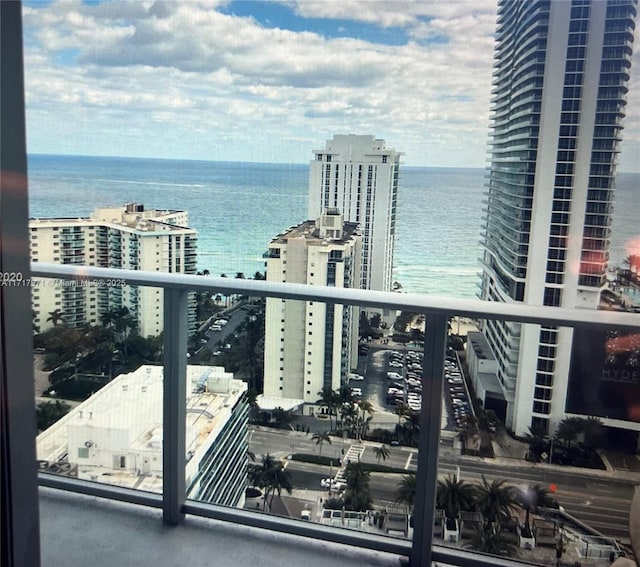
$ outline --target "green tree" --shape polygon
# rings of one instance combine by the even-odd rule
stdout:
[[[369,487],[370,475],[365,469],[361,463],[349,463],[345,470],[345,477],[347,486],[343,497],[346,510],[363,511],[371,508],[372,500]]]
[[[548,444],[546,440],[546,430],[543,425],[533,424],[528,429],[527,433],[524,434],[524,439],[529,445],[529,453],[534,456],[536,461],[539,459],[541,454],[547,450]]]
[[[607,435],[605,427],[601,420],[598,418],[590,415],[583,423],[584,446],[588,449],[596,449],[605,446],[607,442]]]
[[[486,524],[492,526],[498,526],[504,521],[510,517],[512,511],[516,508],[518,501],[518,491],[514,486],[508,485],[505,480],[493,480],[490,484],[486,479],[483,474],[481,486],[478,488],[476,500],[479,511],[483,514]]]
[[[416,476],[414,472],[403,476],[396,490],[396,495],[395,502],[405,504],[411,509],[414,507],[416,494]]]
[[[292,420],[293,418],[290,412],[280,407],[276,407],[272,412],[272,418],[277,428],[287,428]]]
[[[356,419],[358,415],[358,409],[355,404],[351,403],[347,404],[342,404],[340,408],[341,428],[349,432],[349,435],[355,435],[356,427]]]
[[[49,312],[49,316],[46,321],[52,323],[54,327],[58,325],[58,323],[64,323],[65,321],[63,313],[58,309],[53,310],[55,311]]]
[[[358,438],[361,439],[366,433],[369,427],[374,411],[373,405],[368,401],[362,400],[357,403],[358,410],[357,421],[357,429],[356,433]]]
[[[286,470],[281,462],[276,462],[274,466],[267,470],[265,476],[264,485],[266,489],[266,495],[271,494],[271,497],[269,503],[269,509],[271,511],[273,499],[276,493],[280,496],[283,489],[289,494],[292,494],[293,486],[290,473]]]
[[[410,412],[410,409],[408,405],[402,402],[399,402],[395,405],[394,412],[398,417],[398,425],[401,425],[402,419],[407,417]]]
[[[577,440],[578,436],[584,429],[584,419],[577,417],[567,417],[560,421],[557,427],[555,435],[558,440],[562,441],[565,447],[568,448]]]
[[[463,417],[459,423],[458,428],[460,438],[466,449],[468,438],[478,432],[478,421],[476,417],[472,415],[468,414]]]
[[[321,432],[315,432],[311,438],[319,447],[319,456],[321,456],[323,442],[332,443],[331,439],[328,432],[325,431]]]
[[[70,411],[71,407],[70,405],[59,400],[51,401],[39,403],[36,409],[36,421],[38,431],[43,431],[47,429]]]
[[[512,557],[516,555],[516,548],[510,541],[500,528],[492,529],[487,530],[484,525],[479,525],[477,531],[472,537],[470,543],[465,547],[481,552],[496,556]]]
[[[262,456],[260,465],[250,465],[248,469],[248,479],[250,484],[263,490],[263,509],[267,509],[267,501],[270,509],[276,492],[280,496],[283,489],[290,494],[293,488],[290,473],[286,470],[281,462],[275,459],[268,453]]]
[[[559,504],[551,495],[548,490],[537,484],[531,485],[524,489],[518,489],[516,493],[516,504],[526,512],[524,526],[530,526],[530,514],[535,513],[538,508],[558,508]]]
[[[475,506],[475,491],[473,486],[463,480],[457,479],[450,474],[444,481],[438,481],[436,499],[438,508],[444,509],[447,518],[457,518],[460,511],[472,511]]]
[[[321,397],[317,402],[319,405],[327,408],[327,413],[329,416],[330,423],[330,427],[333,428],[332,417],[333,415],[337,415],[337,409],[340,405],[340,398],[339,394],[333,391],[331,387],[326,386],[317,394]]]
[[[378,447],[374,447],[373,450],[374,455],[376,458],[379,465],[381,458],[384,462],[389,457],[390,453],[390,449],[383,444]]]

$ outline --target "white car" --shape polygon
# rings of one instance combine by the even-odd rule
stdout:
[[[218,325],[223,326],[227,324],[228,322],[228,321],[224,319],[220,319],[215,321],[214,320],[214,325]]]
[[[362,396],[362,389],[360,388],[351,388],[351,393],[355,396]]]
[[[333,490],[340,491],[346,489],[346,484],[335,480],[330,478],[323,478],[320,483],[322,488],[329,490]]]
[[[361,375],[353,373],[352,373],[350,374],[349,375],[349,380],[352,381],[363,381],[364,379],[365,378]]]
[[[401,380],[403,379],[402,375],[396,372],[387,372],[387,379],[392,380]]]

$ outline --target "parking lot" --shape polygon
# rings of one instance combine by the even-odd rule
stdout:
[[[357,397],[371,403],[376,412],[394,415],[397,404],[401,403],[417,413],[421,410],[422,401],[423,353],[417,348],[400,345],[389,347],[378,345],[370,345],[362,348],[358,373],[352,374],[349,383]],[[444,374],[443,403],[446,413],[446,426],[452,428],[460,425],[465,417],[474,413],[456,351],[447,349]]]

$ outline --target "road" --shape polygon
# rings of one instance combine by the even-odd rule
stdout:
[[[607,536],[627,541],[629,506],[633,489],[630,479],[619,479],[600,471],[594,474],[587,471],[574,472],[562,470],[557,467],[525,463],[507,464],[497,461],[457,456],[447,451],[439,455],[439,472],[441,477],[459,472],[461,479],[471,482],[481,482],[483,474],[489,482],[495,479],[507,479],[509,483],[524,488],[529,485],[537,484],[546,488],[553,484],[557,486],[555,497],[568,513]],[[274,457],[283,459],[292,453],[318,453],[319,448],[309,435],[299,432],[257,428],[250,428],[250,448],[258,457],[268,452]],[[316,490],[320,490],[320,480],[336,470],[325,466],[290,461],[286,468],[291,472],[295,487]],[[376,504],[382,505],[386,502],[393,502],[396,488],[400,478],[399,474],[372,473],[370,486]],[[415,473],[417,465],[417,451],[411,448],[399,447],[390,447],[390,455],[383,464]],[[343,449],[347,452],[354,440],[337,440],[333,438],[332,444],[323,443],[322,455],[335,457],[336,461],[341,458]],[[366,444],[366,448],[361,457],[362,462],[377,463],[372,449],[375,444]]]
[[[221,330],[217,331],[211,331],[207,329],[205,333],[208,338],[208,341],[205,346],[213,353],[214,353],[223,348],[225,344],[230,343],[230,340],[234,335],[237,329],[242,323],[247,316],[247,312],[242,309],[237,309],[225,315],[228,320],[227,325],[223,326]]]

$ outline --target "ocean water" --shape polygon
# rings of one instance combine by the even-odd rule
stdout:
[[[198,230],[198,267],[217,275],[243,273],[248,276],[264,269],[263,253],[274,236],[306,219],[308,183],[308,164],[268,164],[71,156],[29,155],[30,217],[84,217],[100,206],[119,206],[129,202],[139,202],[150,208],[187,209],[191,226]],[[463,298],[475,297],[478,291],[481,227],[485,172],[481,169],[446,168],[420,168],[403,166],[400,171],[394,268],[394,279],[400,283],[404,291]],[[640,247],[640,174],[619,174],[611,251],[611,265],[621,265],[625,257],[634,252],[630,243],[636,238]]]

